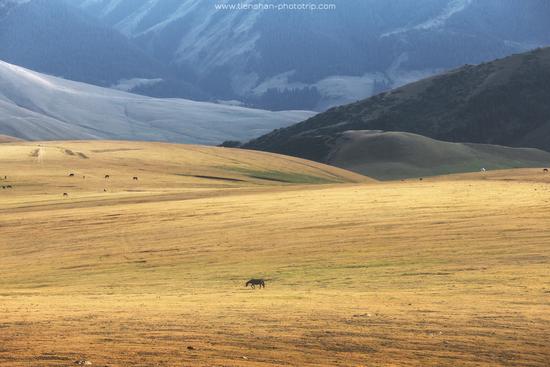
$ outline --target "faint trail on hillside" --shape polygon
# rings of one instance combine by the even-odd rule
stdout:
[[[31,157],[35,158],[35,161],[38,163],[42,164],[43,162],[43,158],[45,154],[45,149],[41,147],[40,148],[34,149],[30,154]]]
[[[45,153],[45,149],[42,147],[40,147],[37,151],[37,155],[36,159],[37,163],[42,164],[44,159]]]

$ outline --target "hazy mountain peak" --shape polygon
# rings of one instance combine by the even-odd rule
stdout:
[[[550,29],[544,16],[548,11],[546,1],[519,2],[508,0],[430,0],[408,1],[355,0],[335,1],[336,9],[325,11],[223,10],[215,7],[220,4],[235,4],[231,1],[171,0],[68,0],[128,36],[157,58],[180,68],[215,99],[238,100],[272,109],[303,108],[322,110],[334,105],[348,103],[466,63],[478,63],[550,43]],[[277,5],[287,1],[277,0],[269,3]],[[327,3],[321,0],[313,0],[313,4]],[[248,0],[239,3],[251,4],[256,2]]]

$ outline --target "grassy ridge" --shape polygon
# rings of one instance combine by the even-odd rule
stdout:
[[[520,149],[501,146],[481,144],[452,143],[440,141],[409,133],[396,132],[354,131],[347,132],[335,142],[327,162],[333,165],[370,176],[382,180],[432,176],[468,172],[479,172],[483,169],[492,170],[533,167],[550,167],[550,153],[541,150],[529,148]]]

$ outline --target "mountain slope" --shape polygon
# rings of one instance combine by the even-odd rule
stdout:
[[[0,58],[5,61],[50,74],[62,76],[69,79],[92,83],[110,83],[119,79],[136,77],[151,78],[158,76],[155,71],[160,65],[128,41],[125,37],[73,9],[60,0],[34,0],[15,4],[12,0],[12,6],[3,11],[0,20]]]
[[[444,142],[409,133],[395,132],[365,131],[349,131],[342,134],[335,142],[326,159],[326,163],[343,168],[379,179],[396,179],[440,175],[465,172],[475,172],[484,169],[491,170],[500,169],[550,166],[550,153],[541,150],[529,148],[513,148],[494,145]]]
[[[550,44],[550,3],[545,0],[518,1],[514,0],[342,0],[329,2],[337,6],[334,10],[240,10],[220,9],[220,5],[253,5],[258,1],[148,0],[68,0],[124,34],[163,62],[174,64],[196,76],[195,83],[219,98],[243,100],[266,108],[302,108],[323,110],[330,106],[356,101],[392,87],[396,87],[432,74],[468,63],[477,63]],[[276,6],[297,3],[294,1],[275,0],[268,2]],[[328,3],[324,0],[312,0],[307,3],[318,5]]]
[[[58,78],[42,74],[0,61],[0,133],[30,140],[103,139],[154,140],[207,144],[217,144],[225,140],[237,140],[254,137],[277,127],[287,126],[308,117],[312,113],[305,111],[288,111],[274,112],[179,99],[157,99],[94,86]]]
[[[180,76],[178,81],[173,71],[163,63],[155,59],[153,55],[149,55],[125,36],[62,0],[0,0],[0,59],[15,64],[45,73],[79,81],[107,87],[123,84],[133,83],[137,89],[146,87],[150,89],[162,87],[165,92],[169,89],[180,96],[194,99],[205,98],[205,94],[188,83]],[[163,92],[155,94],[163,97]]]
[[[20,139],[6,135],[0,135],[0,143],[10,143],[20,141],[22,140]]]
[[[331,109],[308,120],[285,129],[281,129],[249,142],[245,147],[292,155],[324,162],[341,133],[350,130],[375,130],[411,132],[433,138],[448,141],[495,144],[519,147],[530,147],[550,150],[550,52],[550,47],[475,66],[466,66],[456,70],[420,81],[356,103]]]

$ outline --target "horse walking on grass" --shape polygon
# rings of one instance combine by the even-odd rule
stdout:
[[[265,288],[265,281],[262,279],[250,279],[250,280],[246,282],[245,287],[247,287],[250,285],[252,289],[255,289],[256,284],[257,285],[261,288]]]

